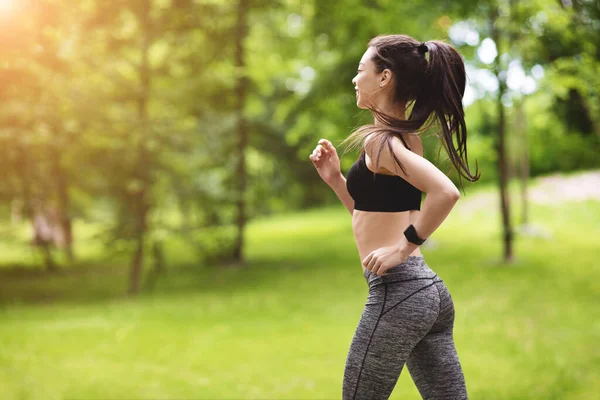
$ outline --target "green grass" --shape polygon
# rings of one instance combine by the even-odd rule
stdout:
[[[252,222],[247,231],[248,269],[196,267],[183,246],[168,255],[175,264],[153,289],[134,299],[121,295],[126,288],[127,266],[123,263],[79,265],[53,276],[28,270],[0,275],[0,399],[340,399],[345,357],[368,292],[351,230],[350,214],[340,206],[284,215]],[[466,209],[459,205],[422,250],[429,265],[446,281],[457,307],[454,336],[471,399],[593,399],[600,393],[600,332],[598,238],[600,234],[600,202],[590,201],[553,206],[531,206],[531,221],[551,233],[551,238],[516,236],[514,264],[501,263],[500,219],[496,206]],[[391,399],[420,399],[405,367]],[[461,200],[469,199],[475,192],[469,191]]]

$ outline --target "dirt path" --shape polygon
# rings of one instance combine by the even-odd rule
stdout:
[[[600,200],[600,171],[591,171],[570,176],[552,175],[539,178],[535,186],[530,189],[529,198],[532,202],[543,204],[555,204],[567,201],[593,199]]]
[[[591,199],[600,200],[600,171],[587,171],[566,176],[567,175],[555,174],[537,178],[535,182],[528,187],[528,197],[531,203],[542,204],[558,204],[570,201],[578,201]],[[497,192],[491,193],[486,193],[471,195],[467,192],[467,195],[462,198],[456,206],[461,214],[470,214],[484,208],[490,208],[499,207],[499,196]],[[511,201],[521,201],[516,197],[517,192],[512,194]]]

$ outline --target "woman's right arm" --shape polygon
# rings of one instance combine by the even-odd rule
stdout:
[[[347,190],[345,178],[341,172],[340,165],[340,161],[335,148],[329,140],[325,139],[320,139],[318,144],[309,157],[321,177],[334,191],[343,204],[352,216],[354,208],[354,201]]]
[[[353,216],[354,204],[354,199],[350,195],[346,186],[346,180],[344,176],[340,172],[340,175],[332,181],[329,185],[333,190],[346,208],[350,213]]]

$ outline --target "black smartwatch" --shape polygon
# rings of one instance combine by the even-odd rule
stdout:
[[[412,224],[410,224],[404,232],[404,234],[408,241],[414,244],[420,245],[424,243],[426,239],[421,239],[417,234],[416,230]]]

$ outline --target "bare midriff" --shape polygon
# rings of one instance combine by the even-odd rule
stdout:
[[[361,261],[368,256],[369,253],[379,248],[398,245],[403,236],[403,232],[410,224],[415,222],[419,215],[420,211],[416,210],[397,212],[381,212],[363,211],[354,209],[352,217],[352,226],[359,255]],[[419,246],[410,255],[416,256],[421,255]],[[363,273],[366,268],[362,265]]]

